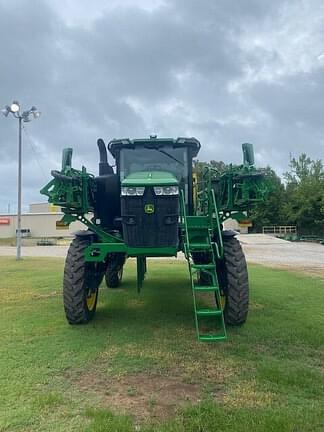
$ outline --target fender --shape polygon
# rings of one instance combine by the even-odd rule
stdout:
[[[223,230],[222,232],[222,236],[224,239],[229,238],[235,237],[235,236],[239,234],[238,232],[230,229],[228,230]]]
[[[97,239],[97,234],[90,230],[79,230],[75,232],[72,234],[76,237],[94,237],[92,238]]]

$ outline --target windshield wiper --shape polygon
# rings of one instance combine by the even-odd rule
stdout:
[[[163,154],[167,156],[178,163],[184,166],[184,163],[176,158],[172,155],[165,151],[155,147],[148,146],[146,147],[145,145],[145,149],[146,148],[152,149],[158,151]]]

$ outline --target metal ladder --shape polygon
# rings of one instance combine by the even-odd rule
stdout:
[[[222,305],[222,300],[217,275],[215,254],[220,258],[220,252],[217,244],[212,241],[212,236],[213,232],[211,222],[213,215],[186,216],[184,195],[182,192],[181,205],[181,211],[183,231],[183,241],[184,251],[188,264],[193,297],[195,321],[198,341],[211,342],[223,340],[227,338]],[[202,307],[198,304],[204,299],[198,298],[207,293],[212,296],[215,306],[211,307]],[[209,258],[207,263],[201,264],[194,264],[192,254],[193,252],[202,253]],[[207,277],[208,285],[202,285],[199,276],[202,271]],[[211,196],[212,203],[216,206],[215,197]],[[208,330],[204,325],[208,324]]]

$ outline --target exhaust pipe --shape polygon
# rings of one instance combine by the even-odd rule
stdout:
[[[99,176],[104,175],[110,174],[114,174],[113,168],[109,165],[107,157],[107,153],[106,146],[103,140],[104,139],[99,138],[97,141],[97,145],[98,145],[100,159],[99,164]]]

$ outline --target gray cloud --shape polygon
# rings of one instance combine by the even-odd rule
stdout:
[[[241,157],[240,143],[247,141],[255,143],[256,159],[260,165],[269,164],[282,173],[287,167],[289,153],[297,154],[304,151],[316,159],[323,156],[324,133],[322,117],[324,61],[318,58],[324,51],[324,7],[320,1],[261,2],[256,0],[234,1],[161,0],[93,1],[90,7],[88,2],[69,0],[64,3],[57,1],[23,0],[17,3],[0,0],[0,106],[18,99],[26,109],[35,104],[44,113],[39,120],[25,125],[28,135],[24,134],[24,204],[42,200],[38,192],[49,176],[50,170],[59,166],[62,147],[74,146],[76,168],[83,163],[94,173],[97,169],[96,137],[101,136],[107,140],[116,137],[142,137],[154,132],[161,136],[196,136],[202,143],[201,160],[216,159],[239,162]],[[8,202],[16,203],[17,122],[12,118],[4,118],[0,119],[0,212],[6,211]]]

